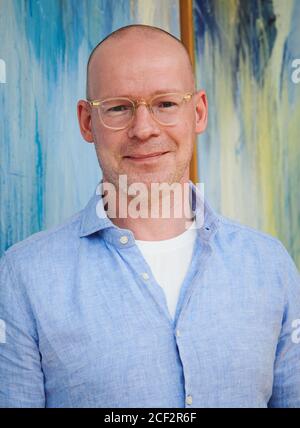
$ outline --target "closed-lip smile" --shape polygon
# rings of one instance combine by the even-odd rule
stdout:
[[[125,156],[125,158],[131,158],[129,159],[139,160],[146,159],[152,157],[157,157],[162,155],[168,153],[167,151],[165,152],[158,152],[146,154],[144,155],[136,154],[128,156]]]

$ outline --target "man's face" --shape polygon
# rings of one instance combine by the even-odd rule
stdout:
[[[153,182],[158,183],[170,183],[178,182],[183,183],[189,179],[189,165],[192,156],[195,132],[202,132],[205,127],[204,120],[206,105],[205,93],[197,93],[192,100],[182,106],[179,119],[176,125],[166,126],[159,124],[153,118],[145,105],[140,105],[137,109],[135,117],[127,129],[117,130],[108,129],[100,122],[97,109],[92,108],[91,125],[93,139],[104,180],[117,185],[119,176],[126,174],[128,185],[134,182],[141,182],[149,185]],[[184,51],[173,40],[169,41],[167,37],[155,36],[153,40],[148,38],[128,37],[110,41],[102,46],[90,66],[91,95],[93,99],[104,99],[114,97],[126,97],[134,99],[149,99],[159,93],[177,92],[184,94],[188,92],[193,92],[193,80]],[[156,154],[158,155],[142,159],[137,157]]]

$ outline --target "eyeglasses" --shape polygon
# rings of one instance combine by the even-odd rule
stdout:
[[[123,97],[115,98],[110,98],[103,100],[88,100],[88,102],[91,106],[97,108],[100,120],[105,127],[115,130],[125,129],[132,121],[139,105],[145,105],[153,118],[162,125],[169,126],[177,124],[181,114],[183,105],[192,99],[194,93],[188,93],[184,94],[176,93],[167,93],[155,96],[147,102],[145,99],[135,100]]]

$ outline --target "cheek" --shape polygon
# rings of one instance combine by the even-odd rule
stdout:
[[[94,142],[98,160],[103,170],[118,170],[121,157],[121,152],[122,142],[126,141],[126,137],[119,132],[115,132],[104,127],[96,121],[92,122],[92,127],[94,139]]]
[[[120,138],[111,131],[104,128],[104,130],[101,126],[94,128],[94,135],[96,150],[98,154],[103,159],[112,159],[118,156],[118,152],[119,140]]]
[[[180,128],[179,126],[174,133],[174,139],[176,140],[178,147],[179,150],[188,152],[189,154],[189,148],[193,148],[195,136],[196,135],[190,120],[186,119],[183,123],[182,121]]]
[[[178,125],[178,135],[180,135],[182,139],[190,139],[190,137],[196,134],[196,115],[194,110],[190,105],[190,107],[181,117],[180,123]]]
[[[103,140],[104,141],[98,144],[97,145],[97,150],[98,154],[102,160],[103,161],[107,164],[112,166],[115,165],[119,158],[118,152],[117,152],[115,147],[112,143],[111,141]]]

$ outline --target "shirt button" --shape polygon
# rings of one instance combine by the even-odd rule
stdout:
[[[147,272],[143,272],[142,275],[142,276],[144,280],[148,280],[149,278],[149,276]]]
[[[180,332],[177,328],[176,332],[176,336],[179,337],[180,336]]]
[[[124,243],[124,245],[128,243],[128,238],[125,234],[124,236],[121,236],[120,241],[123,245]]]
[[[191,394],[190,396],[189,394],[186,398],[186,403],[187,405],[191,405],[193,401]]]

